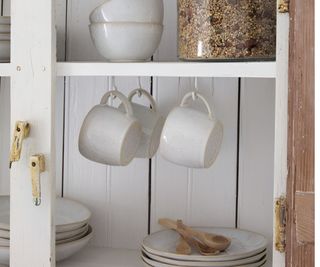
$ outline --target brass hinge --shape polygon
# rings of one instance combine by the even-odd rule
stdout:
[[[287,202],[285,197],[281,197],[277,199],[276,198],[275,209],[275,247],[278,252],[283,253],[285,252],[286,244],[286,231],[287,211]]]
[[[279,14],[280,13],[288,13],[289,11],[289,0],[279,0],[278,7]]]

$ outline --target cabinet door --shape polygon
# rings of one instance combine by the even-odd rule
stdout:
[[[314,137],[314,73],[314,0],[306,0],[304,1],[290,0],[290,26],[289,59],[289,116],[288,139],[288,163],[289,171],[287,189],[288,213],[287,246],[286,250],[287,254],[286,260],[287,266],[303,266],[305,267],[314,266]]]
[[[54,244],[55,238],[52,212],[54,205],[55,194],[54,163],[55,155],[54,150],[53,119],[54,109],[53,103],[55,86],[55,48],[56,44],[55,37],[53,0],[47,0],[35,1],[11,0],[12,36],[12,54],[11,59],[13,66],[13,74],[11,80],[11,129],[15,128],[16,121],[27,121],[30,125],[30,136],[24,140],[20,160],[12,164],[10,185],[11,209],[11,231],[10,266],[15,267],[29,266],[36,267],[47,267],[55,265]],[[33,155],[43,153],[45,160],[45,168],[40,177],[41,181],[41,204],[36,206],[33,201],[31,181],[30,159]]]

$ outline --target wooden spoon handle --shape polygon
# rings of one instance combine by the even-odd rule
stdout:
[[[173,220],[165,218],[161,218],[163,219],[159,219],[158,222],[158,223],[164,227],[169,228],[167,229],[177,230],[177,222]]]

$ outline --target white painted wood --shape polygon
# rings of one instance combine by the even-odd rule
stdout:
[[[286,188],[288,171],[287,162],[287,152],[288,120],[288,74],[289,40],[289,14],[287,13],[282,14],[278,13],[277,20],[277,76],[276,83],[275,106],[275,137],[274,146],[275,150],[274,155],[274,199],[286,194]],[[273,251],[273,267],[285,266],[285,254],[277,252],[274,246]]]
[[[67,260],[57,264],[57,267],[117,267],[142,267],[143,264],[140,258],[140,251],[136,250],[100,248],[89,247],[79,253],[71,258]]]
[[[240,139],[239,172],[239,191],[238,214],[238,224],[239,228],[258,232],[266,236],[269,241],[268,252],[268,262],[272,264],[273,230],[273,185],[274,147],[270,144],[274,144],[274,111],[275,79],[243,79],[241,85]]]
[[[11,185],[11,239],[10,258],[12,267],[30,266],[35,267],[44,267],[55,266],[54,233],[54,221],[52,217],[52,209],[54,205],[55,163],[54,113],[55,83],[55,51],[56,43],[54,21],[54,11],[53,2],[49,0],[37,1],[12,0],[12,10],[11,14],[12,22],[12,53],[11,60],[15,69],[11,81],[11,130],[17,120],[27,120],[31,125],[30,137],[24,142],[21,161],[13,164],[10,177]],[[29,166],[29,157],[36,153],[44,153],[46,160],[46,171],[41,176],[42,204],[37,208],[33,203],[31,192],[31,182]]]
[[[56,105],[56,122],[55,126],[56,140],[56,191],[57,195],[62,196],[63,192],[63,163],[64,129],[64,113],[65,91],[65,77],[57,77]],[[60,61],[64,61],[66,58],[66,24],[67,2],[64,0],[56,0],[55,3],[56,23],[57,33],[57,59]]]
[[[0,88],[0,152],[1,150],[0,157],[0,195],[8,195],[10,188],[10,177],[8,161],[9,159],[10,141],[10,79],[1,77],[0,83],[1,81]]]
[[[247,62],[241,63],[229,62],[225,63],[221,62],[211,63],[205,62],[201,63],[183,62],[157,62],[135,63],[112,63],[90,62],[69,62],[65,63],[61,62],[57,64],[57,76],[104,76],[108,75],[115,76],[146,76],[179,77],[248,77],[275,78],[275,62]]]

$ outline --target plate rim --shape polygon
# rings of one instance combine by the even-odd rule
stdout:
[[[193,228],[198,229],[219,229],[234,230],[251,233],[260,236],[264,238],[264,244],[260,246],[260,248],[255,249],[250,252],[245,253],[240,255],[236,254],[231,256],[226,255],[206,256],[206,257],[199,255],[188,255],[188,259],[183,258],[185,255],[174,254],[174,253],[156,250],[145,245],[145,241],[153,235],[159,233],[163,232],[174,231],[174,230],[165,229],[163,230],[157,231],[145,237],[142,242],[141,246],[150,253],[156,255],[167,258],[172,259],[190,261],[203,261],[207,262],[209,261],[213,262],[218,261],[229,261],[239,259],[238,257],[246,258],[259,253],[266,249],[268,242],[267,237],[262,234],[252,231],[240,228],[228,227],[202,227],[192,226]]]

